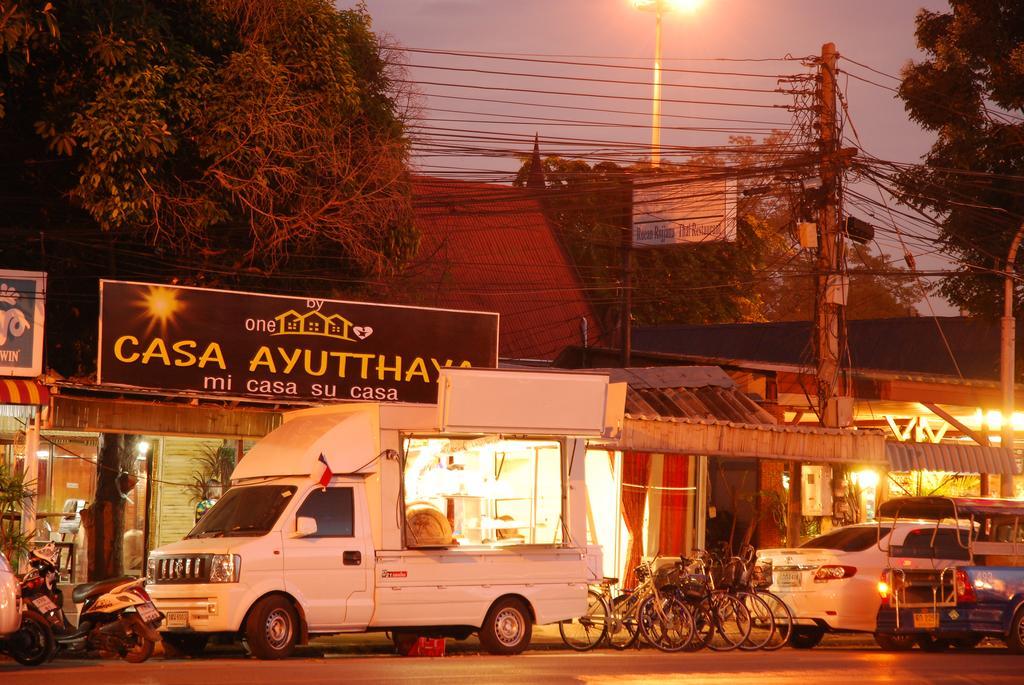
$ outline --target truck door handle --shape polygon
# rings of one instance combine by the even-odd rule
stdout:
[[[361,551],[343,551],[343,565],[354,565],[356,566],[361,565]]]

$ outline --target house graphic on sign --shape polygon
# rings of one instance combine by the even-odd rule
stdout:
[[[290,310],[275,317],[278,324],[278,331],[273,335],[314,335],[334,338],[349,341],[355,340],[350,335],[353,323],[339,314],[326,315],[318,311],[310,311],[302,314],[294,310]]]

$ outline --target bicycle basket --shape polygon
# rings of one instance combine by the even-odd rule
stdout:
[[[722,566],[717,566],[711,569],[711,576],[714,581],[714,586],[719,589],[734,589],[738,587],[738,578],[737,565],[733,563],[728,563]]]
[[[663,565],[656,569],[654,578],[656,586],[660,588],[669,585],[677,585],[680,581],[682,571],[680,562],[676,561],[670,565]]]
[[[692,601],[697,601],[703,598],[706,594],[707,576],[703,574],[688,574],[682,577],[678,585],[682,592],[685,599]]]

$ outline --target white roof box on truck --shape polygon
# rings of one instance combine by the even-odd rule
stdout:
[[[621,422],[625,398],[624,391],[618,401],[609,401],[609,377],[603,374],[554,371],[535,371],[447,368],[442,370],[439,378],[438,429],[445,433],[508,433],[558,435],[585,437],[602,435]]]
[[[383,430],[434,432],[450,434],[528,434],[558,436],[611,436],[621,429],[626,384],[609,385],[608,375],[588,373],[452,368],[440,370],[438,405],[345,403],[287,413],[283,424],[263,438],[240,461],[231,478],[235,482],[253,478],[307,476],[320,471],[319,458],[323,453],[334,474],[370,472],[383,448],[380,438]]]

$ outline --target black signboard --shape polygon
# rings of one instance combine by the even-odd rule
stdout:
[[[438,370],[446,366],[495,368],[497,364],[498,314],[469,312],[248,293],[120,281],[100,281],[101,308],[98,377],[99,383],[211,395],[305,401],[367,400],[436,403]]]

